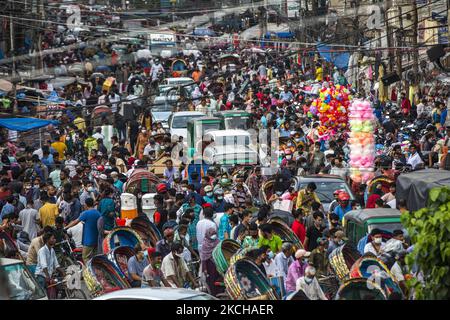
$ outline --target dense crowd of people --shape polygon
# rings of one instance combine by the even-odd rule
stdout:
[[[396,208],[407,211],[406,199],[396,200],[395,177],[402,172],[429,167],[449,169],[446,159],[449,145],[450,127],[446,122],[448,92],[446,87],[434,87],[427,92],[417,92],[411,101],[403,91],[398,104],[395,89],[390,100],[379,99],[375,91],[357,93],[348,83],[343,70],[330,69],[330,74],[323,70],[323,61],[305,68],[293,57],[280,55],[276,57],[253,55],[242,62],[242,67],[235,72],[217,67],[217,54],[212,51],[200,56],[181,56],[187,63],[190,75],[197,84],[196,89],[174,106],[174,110],[200,111],[211,114],[226,110],[245,110],[251,114],[250,127],[256,129],[279,129],[280,136],[288,140],[278,151],[279,167],[273,178],[263,175],[261,166],[232,168],[210,166],[206,172],[185,173],[186,163],[176,167],[171,160],[166,161],[162,182],[156,186],[155,211],[149,218],[164,236],[154,248],[135,247],[133,257],[128,260],[129,282],[134,286],[198,287],[203,280],[213,295],[224,293],[223,276],[216,270],[212,252],[223,239],[234,239],[244,248],[255,248],[247,253],[267,278],[282,277],[286,293],[302,290],[311,299],[329,299],[317,281],[333,272],[328,258],[333,250],[346,243],[342,222],[346,213],[357,208]],[[155,161],[170,154],[181,143],[150,117],[153,85],[166,76],[165,59],[149,57],[120,62],[107,44],[95,53],[97,57],[104,53],[112,58],[108,71],[96,74],[90,59],[77,50],[46,58],[48,68],[60,64],[59,70],[76,61],[83,61],[85,82],[74,87],[55,89],[57,95],[74,105],[49,116],[60,120],[62,125],[48,127],[48,138],[39,145],[2,134],[0,172],[0,230],[16,243],[20,254],[43,288],[50,284],[56,271],[65,274],[60,265],[63,252],[60,245],[66,241],[81,251],[84,263],[103,251],[103,239],[118,225],[121,209],[120,195],[125,192],[124,185],[135,169],[151,170]],[[348,133],[344,127],[326,140],[321,136],[319,118],[309,112],[311,104],[321,89],[333,83],[349,87],[355,96],[370,99],[378,120],[375,134],[378,153],[375,164],[375,177],[386,176],[392,180],[386,188],[380,183],[374,185],[356,184],[350,179]],[[402,230],[395,230],[391,240],[383,243],[380,230],[375,229],[358,244],[361,253],[369,252],[379,257],[388,252],[395,252],[395,261],[391,270],[406,296],[405,278],[408,273],[404,260],[407,245]],[[351,186],[355,197],[347,190],[336,190],[328,208],[322,204],[314,181],[297,191],[289,184],[293,177],[306,174],[337,175]],[[286,201],[291,220],[289,226],[304,246],[295,250],[291,242],[283,242],[268,222],[282,202]],[[107,142],[101,125],[95,125],[88,116],[96,105],[106,105],[112,110],[114,133]],[[126,121],[120,112],[124,99],[131,95],[141,99],[134,119]],[[264,205],[260,190],[268,179],[275,179],[273,192]],[[12,256],[3,237],[0,243],[0,256]],[[225,84],[219,95],[208,89],[216,81]],[[18,106],[33,113],[30,103],[18,102]],[[111,75],[117,80],[105,89],[104,82]],[[200,260],[200,277],[191,266]],[[54,90],[43,82],[39,89]],[[128,45],[129,54],[139,49]],[[163,140],[154,138],[164,134]],[[139,214],[145,216],[139,206]]]

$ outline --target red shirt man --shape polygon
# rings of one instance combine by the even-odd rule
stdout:
[[[295,220],[294,221],[291,227],[292,230],[300,240],[302,244],[304,243],[306,235],[306,230],[304,225],[302,221],[303,219],[303,211],[300,207],[300,209],[296,209],[293,214]]]

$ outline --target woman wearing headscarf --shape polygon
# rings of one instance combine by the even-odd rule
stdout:
[[[222,278],[218,272],[215,264],[212,257],[212,253],[215,248],[219,243],[217,235],[217,231],[213,228],[209,228],[206,232],[203,240],[201,249],[200,251],[201,269],[205,276],[207,284],[210,290],[211,295],[215,296],[224,291],[220,289],[222,288],[215,285],[215,282],[222,281]]]
[[[375,208],[376,201],[382,197],[383,196],[382,185],[381,183],[377,183],[372,192],[369,196],[367,200],[366,209],[373,208]]]

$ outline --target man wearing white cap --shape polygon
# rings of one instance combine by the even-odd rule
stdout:
[[[303,249],[296,250],[295,256],[296,260],[290,265],[288,269],[288,273],[285,282],[286,292],[288,293],[296,291],[296,282],[300,277],[304,276],[306,268],[309,266],[308,262],[308,258],[311,253]]]

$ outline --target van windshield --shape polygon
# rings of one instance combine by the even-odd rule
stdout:
[[[249,117],[228,117],[224,119],[225,125],[225,129],[237,129],[246,130],[250,129],[248,127]]]
[[[213,130],[220,130],[220,123],[218,122],[214,122],[212,123],[198,123],[197,126],[196,130],[197,130],[199,137],[200,135],[202,136],[207,132]]]
[[[183,116],[174,116],[171,127],[175,129],[178,129],[187,128],[187,122],[192,119],[198,118],[204,115],[185,115]]]
[[[47,296],[46,295],[43,290],[32,276],[30,272],[26,269],[24,265],[20,263],[4,266],[0,266],[2,270],[6,277],[10,291],[10,300],[32,300],[41,299]]]

